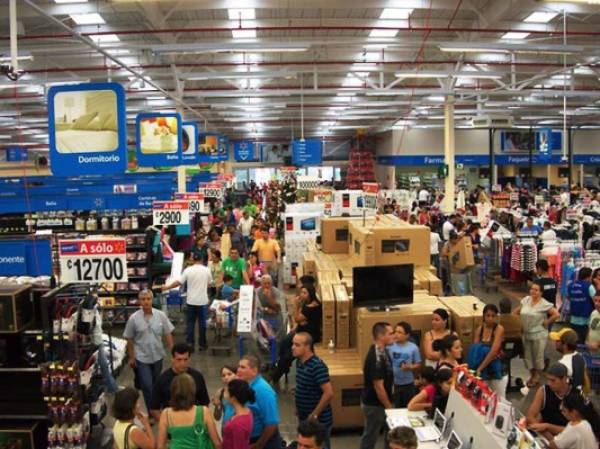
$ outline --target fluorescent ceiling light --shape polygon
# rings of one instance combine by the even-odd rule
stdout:
[[[89,25],[104,24],[106,23],[100,14],[96,13],[88,13],[84,14],[76,14],[70,15],[71,19],[78,25]]]
[[[374,26],[384,28],[391,28],[393,29],[374,29],[370,31],[369,37],[395,37],[399,31],[393,28],[400,28],[404,26],[404,22],[385,20],[378,20]]]
[[[249,77],[249,75],[253,78],[284,78],[296,76],[297,72],[292,72],[285,70],[280,70],[280,71],[246,72],[242,71],[238,72],[201,72],[185,74],[181,74],[181,79],[190,80],[202,80],[225,79],[244,79]]]
[[[363,45],[363,48],[368,49],[385,49],[389,46],[388,44],[378,43],[369,43],[371,44],[367,44]]]
[[[555,12],[545,12],[537,11],[539,12],[534,12],[524,19],[524,22],[531,23],[548,23],[559,14]]]
[[[164,100],[167,98],[164,96],[153,96],[149,97],[146,97],[146,100]]]
[[[531,33],[521,32],[507,32],[500,38],[503,39],[524,39]]]
[[[76,3],[83,3],[89,1],[87,0],[53,0],[58,4]]]
[[[100,44],[105,43],[120,42],[120,38],[115,34],[107,34],[105,35],[101,35],[93,36],[92,40]]]
[[[395,76],[399,78],[443,78],[447,77],[458,78],[470,78],[493,79],[502,79],[503,74],[496,72],[484,72],[466,70],[455,72],[437,71],[422,71],[418,72],[410,71],[396,72]]]
[[[233,52],[241,52],[245,53],[250,52],[260,53],[277,52],[300,52],[307,51],[310,47],[310,43],[285,43],[281,42],[271,43],[261,43],[253,41],[251,42],[238,42],[220,43],[216,44],[212,43],[171,44],[156,45],[151,47],[151,51],[155,53],[173,54],[194,53],[210,53]]]
[[[380,19],[399,19],[404,20],[408,19],[413,10],[412,9],[392,8],[385,8],[380,15]]]
[[[230,20],[253,20],[256,18],[255,13],[255,9],[249,8],[232,8],[228,10],[228,16]]]
[[[539,54],[574,54],[584,52],[584,46],[576,45],[529,44],[519,43],[483,43],[461,42],[447,42],[449,43],[440,44],[439,49],[445,52],[454,52],[505,53],[515,52],[516,53]]]
[[[17,61],[20,61],[33,60],[33,56],[31,55],[23,55],[21,56],[17,56]],[[11,62],[13,58],[9,57],[0,57],[0,62]]]
[[[233,38],[237,39],[246,38],[255,38],[257,37],[256,30],[251,29],[247,29],[241,30],[243,29],[239,29],[237,30],[232,30],[232,34]]]

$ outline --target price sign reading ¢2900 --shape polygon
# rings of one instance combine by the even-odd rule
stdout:
[[[59,258],[62,283],[76,282],[127,282],[126,251],[126,239],[117,239],[79,240],[59,240]]]
[[[185,201],[153,201],[153,223],[155,226],[160,225],[179,225],[183,224],[186,225],[190,223],[190,209],[189,202]]]

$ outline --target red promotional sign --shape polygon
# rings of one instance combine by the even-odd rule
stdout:
[[[126,239],[88,239],[86,240],[59,240],[58,245],[61,276],[60,277],[62,283],[72,282],[85,283],[110,282],[127,282],[126,257]]]

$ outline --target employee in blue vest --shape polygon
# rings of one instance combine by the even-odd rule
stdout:
[[[570,326],[577,332],[579,341],[585,341],[588,329],[590,316],[594,308],[593,300],[590,295],[590,289],[592,273],[591,269],[587,267],[582,267],[579,272],[578,279],[569,285],[568,290],[568,295],[570,310]]]
[[[533,217],[529,216],[530,217],[527,217],[525,226],[523,226],[520,232],[522,234],[538,235],[542,233],[542,228],[536,224],[534,224],[534,222]]]

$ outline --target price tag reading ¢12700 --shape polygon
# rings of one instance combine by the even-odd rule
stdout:
[[[190,209],[189,202],[185,201],[153,201],[153,223],[155,226],[160,225],[188,225],[190,222]]]
[[[126,243],[125,239],[114,238],[114,239],[59,240],[59,258],[62,283],[73,282],[77,283],[86,282],[92,283],[101,282],[127,282],[126,251]]]

